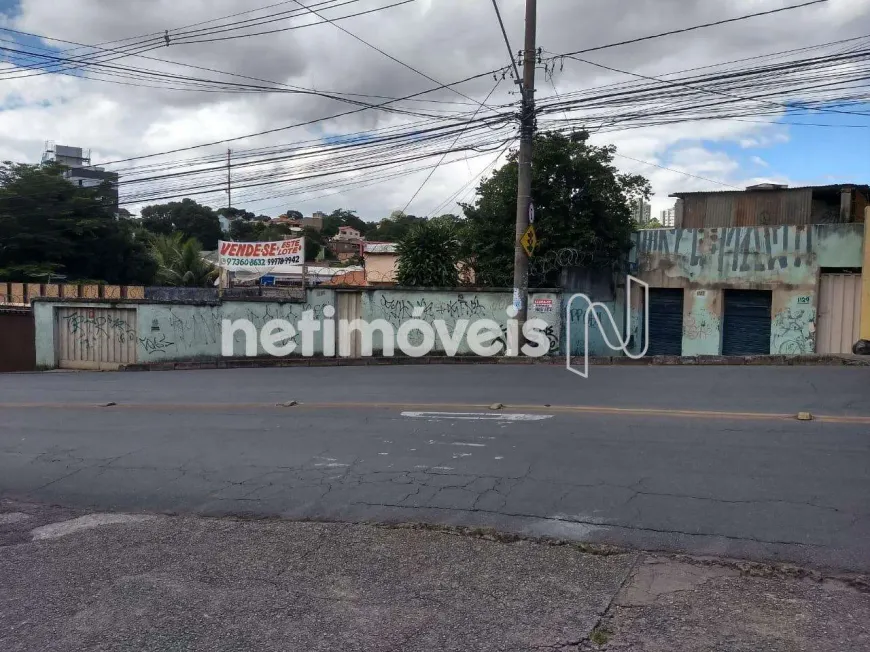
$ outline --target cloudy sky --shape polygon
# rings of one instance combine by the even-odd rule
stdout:
[[[414,72],[329,24],[312,25],[313,16],[283,19],[249,31],[309,26],[239,39],[174,44],[147,52],[148,56],[316,90],[400,97],[461,79],[508,65],[508,55],[490,0],[414,0],[403,5],[341,21],[341,26],[422,73]],[[46,141],[91,148],[94,164],[150,154],[261,132],[342,112],[354,107],[326,98],[283,93],[194,92],[111,83],[81,75],[31,74],[39,68],[16,72],[7,50],[0,50],[0,159],[38,163]],[[870,116],[823,114],[825,127],[776,124],[776,119],[754,122],[727,120],[607,132],[594,138],[618,146],[620,169],[646,175],[654,185],[654,212],[673,204],[667,195],[679,190],[722,189],[767,180],[797,185],[870,181]],[[821,5],[587,54],[596,63],[647,75],[655,75],[870,34],[870,4],[865,0],[831,0]],[[262,0],[67,0],[60,11],[57,0],[0,0],[0,26],[81,44],[105,44],[203,23],[215,29],[228,22],[298,9],[297,3]],[[549,53],[562,53],[798,3],[779,0],[539,0],[538,44]],[[356,210],[364,219],[377,220],[406,205],[429,172],[421,172],[350,190],[324,188],[303,194],[291,183],[234,192],[233,204],[275,216],[293,207],[307,214],[343,207]],[[413,119],[374,109],[337,119],[232,142],[234,150],[325,139],[399,124]],[[419,192],[407,212],[426,215],[453,196],[469,199],[474,179],[495,160],[495,155],[449,157]],[[596,86],[634,80],[630,77],[568,60],[550,79],[539,73],[537,97],[542,100]],[[498,0],[514,51],[522,46],[524,0]],[[240,79],[131,56],[114,63],[180,74],[235,81]],[[1,47],[67,49],[73,45],[0,31]],[[397,0],[360,0],[324,12],[332,17],[388,6]],[[493,77],[484,77],[456,87],[465,96],[481,101],[493,89]],[[497,87],[487,104],[506,104],[517,99],[509,79]],[[222,145],[153,160],[167,161],[225,151]],[[401,104],[409,108],[468,110],[468,105],[431,103]],[[469,102],[448,89],[424,96],[431,100]],[[227,199],[218,193],[198,198],[219,208]],[[93,51],[77,49],[67,56]]]

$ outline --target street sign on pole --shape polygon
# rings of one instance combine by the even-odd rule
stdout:
[[[535,219],[535,208],[533,203],[529,203],[529,224],[533,226]]]
[[[521,240],[521,243],[528,257],[531,258],[537,245],[537,239],[535,230],[533,225],[529,225],[524,234]]]

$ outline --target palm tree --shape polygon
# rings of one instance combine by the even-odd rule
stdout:
[[[185,239],[183,234],[178,231],[170,235],[154,235],[151,240],[151,247],[152,255],[158,265],[156,279],[159,284],[171,286],[205,287],[213,283],[218,274],[217,268],[203,258],[201,246],[195,238]]]

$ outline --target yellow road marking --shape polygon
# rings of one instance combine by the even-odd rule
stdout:
[[[109,407],[87,403],[22,402],[18,403],[0,403],[0,409],[142,410],[211,410],[216,411],[239,410],[319,410],[370,409],[422,410],[439,409],[489,411],[490,404],[438,403],[345,402],[321,402],[303,403],[287,408],[271,403],[122,403]],[[583,415],[639,416],[675,418],[747,420],[796,420],[797,414],[726,411],[594,406],[540,405],[511,404],[505,406],[504,411],[509,412],[524,411],[561,413]],[[870,416],[814,415],[814,420],[829,423],[870,424]]]

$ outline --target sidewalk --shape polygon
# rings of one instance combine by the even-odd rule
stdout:
[[[176,652],[402,650],[635,650],[639,651],[764,650],[848,651],[870,649],[870,591],[856,578],[826,578],[809,571],[520,540],[488,534],[423,528],[153,516],[96,515],[0,501],[0,649],[5,651],[132,650]]]

